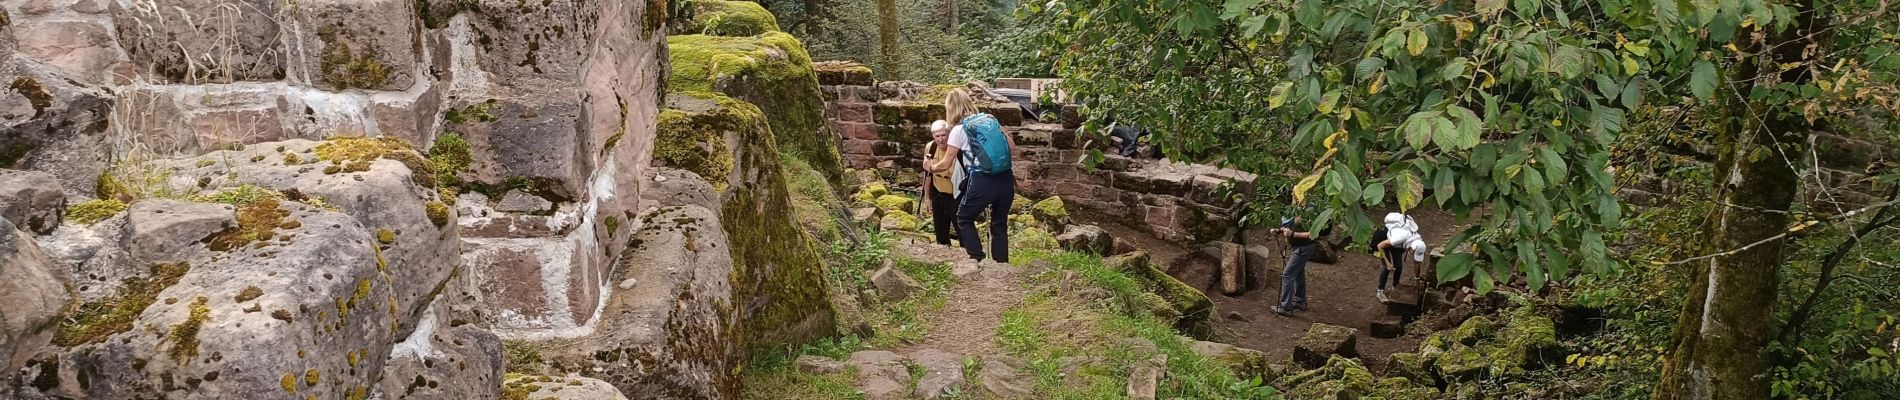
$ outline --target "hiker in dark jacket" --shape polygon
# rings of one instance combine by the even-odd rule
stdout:
[[[1283,316],[1290,316],[1292,311],[1305,310],[1307,306],[1305,270],[1309,260],[1317,253],[1320,238],[1330,234],[1330,227],[1322,228],[1317,234],[1304,226],[1304,217],[1296,217],[1283,221],[1281,228],[1273,229],[1273,233],[1281,235],[1286,238],[1289,246],[1289,256],[1286,266],[1283,270],[1278,303],[1270,309],[1274,313]]]
[[[955,124],[947,139],[948,149],[945,159],[935,161],[930,167],[931,171],[939,172],[948,171],[959,161],[965,172],[963,192],[957,214],[957,225],[960,242],[972,259],[983,260],[986,256],[975,226],[976,218],[986,210],[990,212],[989,232],[993,243],[988,257],[1000,263],[1008,263],[1008,214],[1015,195],[1015,180],[1008,163],[1016,148],[1013,139],[996,127],[994,117],[980,113],[975,106],[967,89],[959,88],[949,92],[944,99],[947,120]],[[973,121],[983,121],[1006,145],[1000,152],[1005,154],[987,154],[999,152],[979,148],[978,143],[994,144],[995,140],[987,137],[972,138],[982,132],[972,132],[976,128],[968,126]],[[983,165],[999,165],[999,170],[981,171]]]

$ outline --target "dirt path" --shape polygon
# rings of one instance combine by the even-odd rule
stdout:
[[[1080,213],[1077,219],[1101,226],[1112,235],[1150,253],[1156,261],[1168,263],[1168,272],[1178,279],[1202,289],[1215,303],[1214,319],[1228,336],[1226,341],[1238,346],[1260,350],[1275,360],[1290,357],[1293,346],[1315,321],[1357,329],[1357,349],[1372,371],[1382,371],[1391,353],[1412,351],[1423,338],[1410,335],[1389,339],[1374,338],[1369,333],[1371,321],[1384,315],[1385,307],[1374,296],[1380,265],[1378,259],[1366,253],[1342,251],[1336,264],[1309,263],[1307,271],[1309,310],[1285,318],[1272,314],[1268,309],[1277,301],[1280,272],[1284,265],[1285,243],[1279,242],[1262,244],[1272,251],[1254,287],[1237,297],[1221,295],[1216,286],[1217,261],[1179,244],[1162,240],[1098,214]],[[1444,212],[1417,214],[1419,222],[1434,245],[1442,243],[1453,227],[1452,217]],[[1404,275],[1408,286],[1420,286],[1414,266],[1408,264]],[[1229,314],[1236,314],[1240,319],[1228,318]]]
[[[942,309],[919,318],[930,325],[922,341],[905,346],[900,350],[925,349],[936,349],[962,355],[1003,355],[993,339],[1001,323],[1003,311],[1021,304],[1028,292],[1020,289],[1021,277],[1017,267],[987,263],[979,265],[971,261],[961,249],[938,245],[928,240],[914,237],[899,237],[893,251],[919,261],[952,263],[957,282],[949,288]]]

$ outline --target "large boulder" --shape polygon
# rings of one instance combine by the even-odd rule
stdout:
[[[1105,230],[1095,225],[1070,225],[1059,235],[1055,237],[1065,251],[1085,252],[1100,255],[1108,254],[1112,250],[1113,240]]]
[[[29,235],[21,231],[6,218],[0,218],[0,276],[8,277],[0,280],[0,366],[5,366],[8,371],[16,370],[51,339],[61,315],[72,297],[64,281],[53,269],[58,268],[49,257],[42,252]]]
[[[886,302],[895,302],[902,301],[908,298],[914,293],[922,289],[921,285],[914,279],[895,267],[892,263],[887,261],[885,265],[872,273],[870,279],[872,283]]]
[[[1294,360],[1307,368],[1317,368],[1326,363],[1328,358],[1335,356],[1350,358],[1358,357],[1355,343],[1357,333],[1355,329],[1320,323],[1313,323],[1306,334],[1296,343],[1293,353]]]
[[[668,28],[668,35],[687,35],[698,34],[741,37],[752,36],[780,30],[775,18],[770,12],[757,3],[742,1],[708,0],[694,0],[686,2],[681,8],[680,14]]]
[[[632,240],[639,244],[625,253],[611,275],[616,286],[591,334],[576,339],[551,341],[540,356],[560,372],[579,374],[607,381],[625,393],[660,394],[685,398],[735,398],[738,392],[739,333],[731,277],[736,273],[727,236],[719,218],[711,211],[697,205],[665,206],[650,211],[638,221],[640,228]]]
[[[0,217],[14,222],[22,229],[32,233],[42,235],[50,233],[59,225],[64,215],[66,200],[57,180],[53,175],[43,172],[0,169]]]
[[[1288,398],[1307,399],[1356,399],[1375,394],[1375,378],[1364,366],[1354,359],[1335,355],[1321,359],[1323,363],[1311,367],[1306,371],[1283,377],[1275,381],[1273,385],[1287,390]]]
[[[148,274],[126,278],[110,295],[83,303],[65,315],[50,348],[20,373],[36,382],[32,389],[44,397],[117,398],[157,394],[182,397],[251,398],[314,395],[322,398],[364,396],[381,378],[382,364],[404,325],[397,297],[406,288],[431,286],[431,282],[397,279],[369,229],[350,216],[274,196],[243,198],[212,196],[233,205],[238,224],[207,237],[180,262],[150,265]]]
[[[458,273],[453,275],[441,294],[424,311],[413,332],[394,345],[384,364],[381,382],[374,387],[374,398],[393,400],[425,400],[482,399],[497,398],[502,388],[504,365],[501,340],[489,330],[491,320],[475,302],[480,298],[473,292],[477,287],[473,279],[465,274]]]
[[[407,89],[419,79],[415,74],[422,55],[418,46],[414,0],[304,0],[296,3],[290,14],[296,23],[290,69],[316,87],[327,90],[364,89],[397,91]]]
[[[667,42],[671,58],[672,73],[667,85],[671,90],[694,92],[719,92],[756,105],[764,112],[778,144],[785,147],[788,152],[808,162],[831,182],[841,182],[843,167],[836,136],[826,132],[822,102],[811,60],[799,40],[783,32],[771,31],[755,36],[737,37],[702,35],[668,36]]]
[[[1266,373],[1268,363],[1265,354],[1258,350],[1243,348],[1224,343],[1201,341],[1190,341],[1190,348],[1196,353],[1214,360],[1227,366],[1243,379],[1249,378]]]
[[[868,350],[852,353],[845,363],[857,371],[854,384],[868,400],[902,399],[910,394],[905,390],[912,380],[907,369],[908,358],[890,351],[876,350]]]

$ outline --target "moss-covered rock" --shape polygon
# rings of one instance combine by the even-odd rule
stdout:
[[[1504,328],[1499,331],[1496,339],[1486,344],[1485,351],[1495,373],[1507,375],[1520,375],[1528,369],[1542,366],[1546,361],[1560,357],[1561,352],[1555,333],[1554,321],[1547,317],[1537,315],[1531,306],[1522,306],[1514,309],[1508,315]]]
[[[922,229],[922,221],[914,215],[900,209],[887,209],[886,213],[882,218],[880,222],[880,227],[885,230],[898,231],[918,231]]]
[[[1387,376],[1403,378],[1415,383],[1426,385],[1435,384],[1436,378],[1432,369],[1432,358],[1424,356],[1418,353],[1395,353],[1390,356],[1388,366],[1385,372]]]
[[[834,185],[842,180],[842,163],[834,136],[824,132],[823,105],[809,56],[796,38],[782,32],[767,32],[756,36],[738,37],[702,35],[670,36],[668,42],[672,73],[667,84],[676,91],[719,92],[756,105],[764,114],[778,145],[808,163]]]
[[[662,110],[657,122],[655,141],[652,154],[656,164],[690,171],[702,177],[717,190],[724,190],[730,181],[735,149],[729,142],[751,137],[769,137],[770,133],[763,113],[754,105],[712,92],[675,92],[668,95],[668,108]]]
[[[752,36],[780,30],[775,18],[770,12],[757,3],[744,1],[706,0],[689,0],[682,7],[682,18],[673,20],[674,24],[667,29],[671,35],[703,34],[721,36]]]
[[[1021,229],[1012,230],[1011,235],[1011,246],[1015,248],[1027,249],[1050,250],[1054,250],[1060,247],[1059,242],[1047,231],[1039,227],[1033,226],[1028,226]]]
[[[1365,367],[1355,360],[1343,357],[1334,356],[1327,359],[1322,367],[1287,376],[1275,381],[1275,386],[1288,390],[1288,398],[1303,399],[1354,399],[1377,393],[1375,378]]]
[[[1489,367],[1489,363],[1484,353],[1470,347],[1461,346],[1441,354],[1433,361],[1433,365],[1440,377],[1447,381],[1467,381],[1481,377]]]
[[[1035,216],[1037,220],[1049,224],[1052,229],[1060,230],[1068,224],[1070,220],[1070,216],[1062,199],[1058,196],[1051,196],[1033,204],[1031,215]]]
[[[873,72],[870,68],[859,63],[846,61],[821,61],[814,64],[814,69],[817,75],[818,80],[821,85],[838,85],[869,86],[874,85]]]
[[[127,209],[127,204],[116,199],[94,199],[78,203],[69,207],[66,212],[66,220],[83,225],[89,225],[117,214]]]
[[[887,194],[877,197],[874,201],[877,207],[890,211],[905,211],[914,210],[916,204],[915,200],[907,196],[891,194]]]

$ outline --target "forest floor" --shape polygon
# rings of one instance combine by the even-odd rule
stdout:
[[[1166,263],[1170,275],[1202,290],[1214,303],[1213,318],[1222,336],[1218,341],[1266,352],[1269,360],[1284,360],[1291,356],[1292,349],[1313,323],[1323,323],[1357,329],[1356,345],[1362,359],[1372,371],[1382,371],[1391,354],[1415,350],[1423,337],[1411,334],[1390,339],[1374,338],[1369,332],[1372,321],[1385,315],[1385,307],[1375,296],[1381,265],[1377,257],[1366,253],[1341,249],[1337,262],[1330,264],[1311,262],[1307,266],[1308,310],[1296,312],[1289,318],[1270,313],[1279,296],[1279,278],[1285,262],[1286,244],[1280,240],[1262,244],[1270,250],[1267,265],[1258,269],[1248,289],[1239,296],[1222,295],[1218,286],[1218,260],[1175,242],[1160,239],[1099,214],[1078,213],[1078,222],[1095,224],[1104,228],[1114,237],[1128,242],[1151,255],[1153,260]],[[1441,210],[1415,214],[1431,243],[1441,243],[1455,229],[1454,216]],[[1416,288],[1423,285],[1426,272],[1409,261],[1403,273],[1405,285]]]

